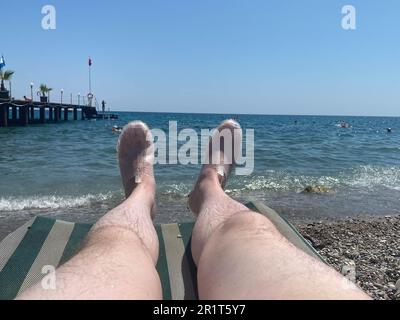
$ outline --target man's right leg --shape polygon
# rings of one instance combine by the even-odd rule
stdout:
[[[368,299],[369,297],[352,283],[328,266],[302,252],[281,235],[275,227],[266,217],[251,211],[243,205],[230,198],[222,189],[220,179],[214,165],[204,165],[200,177],[189,199],[189,204],[193,212],[197,215],[197,219],[192,238],[192,247],[193,257],[198,267],[198,279],[199,295],[201,299],[358,299]]]

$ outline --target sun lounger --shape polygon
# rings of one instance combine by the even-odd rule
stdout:
[[[43,217],[36,217],[5,238],[0,244],[0,300],[12,300],[25,290],[42,280],[45,275],[45,266],[59,266],[76,254],[92,225],[61,221]],[[194,223],[184,223],[180,224],[166,224],[155,227],[160,241],[160,251],[157,269],[162,283],[164,300],[192,300],[197,299],[197,284],[196,277],[197,271],[191,255],[191,236]],[[273,210],[258,202],[253,202],[246,205],[251,209],[267,216],[275,225],[282,234],[297,247],[317,259],[322,259],[314,249],[298,232],[291,224]]]

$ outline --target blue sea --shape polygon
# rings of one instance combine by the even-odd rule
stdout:
[[[226,188],[231,196],[242,201],[261,200],[290,219],[314,219],[344,217],[360,215],[394,215],[400,213],[400,118],[367,117],[235,115],[153,113],[120,112],[118,120],[72,121],[57,124],[35,125],[27,127],[0,128],[0,233],[0,237],[35,215],[45,215],[73,221],[93,222],[124,199],[117,163],[116,145],[119,136],[111,131],[114,125],[122,126],[132,120],[143,120],[151,127],[168,131],[169,121],[178,121],[178,130],[186,128],[200,129],[215,128],[223,119],[236,117],[244,129],[255,129],[255,170],[251,176],[232,176]],[[158,185],[157,204],[157,222],[191,221],[192,217],[186,206],[186,198],[196,179],[201,165],[156,165],[155,172]],[[329,188],[330,192],[325,194],[306,194],[302,192],[308,185],[318,185]],[[338,124],[342,121],[348,122],[352,128],[344,129]],[[392,134],[387,132],[388,127],[393,128]]]

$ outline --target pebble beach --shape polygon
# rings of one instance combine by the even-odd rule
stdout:
[[[363,217],[351,218],[329,221],[323,221],[307,223],[297,223],[296,226],[300,232],[317,250],[324,258],[328,264],[354,282],[376,300],[400,300],[400,216],[377,217]]]

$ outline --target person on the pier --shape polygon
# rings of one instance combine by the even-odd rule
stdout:
[[[299,250],[280,234],[273,224],[264,216],[252,211],[226,194],[223,189],[234,164],[225,163],[224,159],[234,157],[225,153],[222,142],[219,150],[211,150],[212,140],[221,138],[217,133],[210,139],[209,160],[217,154],[220,164],[208,164],[203,166],[193,190],[190,194],[188,204],[197,219],[192,236],[192,252],[194,261],[198,268],[198,289],[200,299],[370,299],[365,293],[330,267]],[[153,171],[154,150],[150,129],[143,122],[132,122],[125,127],[119,138],[118,147],[119,165],[126,198],[123,203],[108,213],[94,225],[81,251],[56,271],[57,279],[56,290],[44,290],[39,284],[22,294],[18,299],[162,299],[162,288],[156,268],[159,244],[154,226],[156,183]],[[234,146],[242,138],[240,125],[231,119],[218,126],[218,131],[230,130],[234,138]]]

